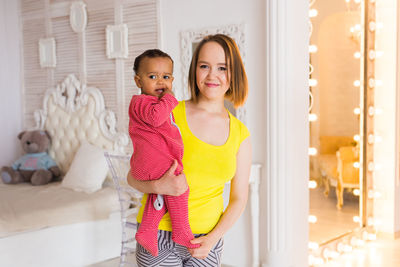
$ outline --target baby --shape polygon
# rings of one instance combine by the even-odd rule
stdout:
[[[157,49],[151,49],[144,52],[136,58],[134,63],[135,83],[142,90],[142,95],[134,95],[131,100],[129,110],[129,132],[133,145],[133,154],[130,160],[132,175],[137,180],[152,180],[159,179],[171,166],[176,159],[178,166],[174,174],[179,175],[182,171],[183,144],[179,129],[175,123],[172,111],[178,103],[172,92],[173,72],[173,61],[169,55]],[[172,229],[172,239],[177,243],[189,248],[195,248],[200,245],[189,243],[194,237],[188,221],[188,204],[189,188],[185,193],[177,197],[173,196],[149,194],[143,213],[143,217],[136,235],[136,241],[154,256],[158,256],[158,247],[157,243],[158,225],[164,214],[168,211],[171,217]]]

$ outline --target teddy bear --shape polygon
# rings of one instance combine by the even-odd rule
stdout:
[[[0,173],[3,183],[8,184],[15,184],[25,182],[29,182],[33,185],[43,185],[53,181],[59,180],[61,175],[61,171],[53,159],[49,155],[47,151],[50,145],[51,138],[47,131],[39,130],[33,130],[29,131],[24,131],[18,134],[18,138],[20,139],[22,147],[26,154],[14,162],[11,167],[7,166],[2,167]]]

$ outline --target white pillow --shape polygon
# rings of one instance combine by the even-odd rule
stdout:
[[[91,193],[96,191],[102,188],[102,185],[106,177],[108,171],[108,167],[104,155],[104,150],[88,143],[87,142],[83,142],[75,155],[71,165],[68,171],[62,181],[61,186],[72,189],[76,191],[82,191],[87,193]]]

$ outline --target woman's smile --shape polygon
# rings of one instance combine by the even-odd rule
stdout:
[[[215,88],[213,87],[217,87],[220,85],[217,83],[206,82],[205,85],[208,87]]]

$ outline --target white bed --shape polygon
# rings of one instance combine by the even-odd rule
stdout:
[[[120,252],[121,228],[118,198],[108,174],[93,176],[90,181],[80,176],[85,171],[96,175],[106,168],[105,161],[90,159],[88,150],[83,151],[83,144],[95,145],[101,153],[106,150],[115,153],[124,154],[129,140],[128,135],[115,131],[116,121],[114,113],[105,109],[103,97],[99,89],[82,84],[70,73],[63,82],[44,93],[43,108],[35,113],[37,128],[47,130],[53,139],[49,153],[55,160],[63,173],[70,177],[61,183],[56,182],[43,186],[33,186],[29,184],[8,185],[0,184],[0,266],[85,266],[119,256]],[[86,158],[78,160],[78,154]]]

